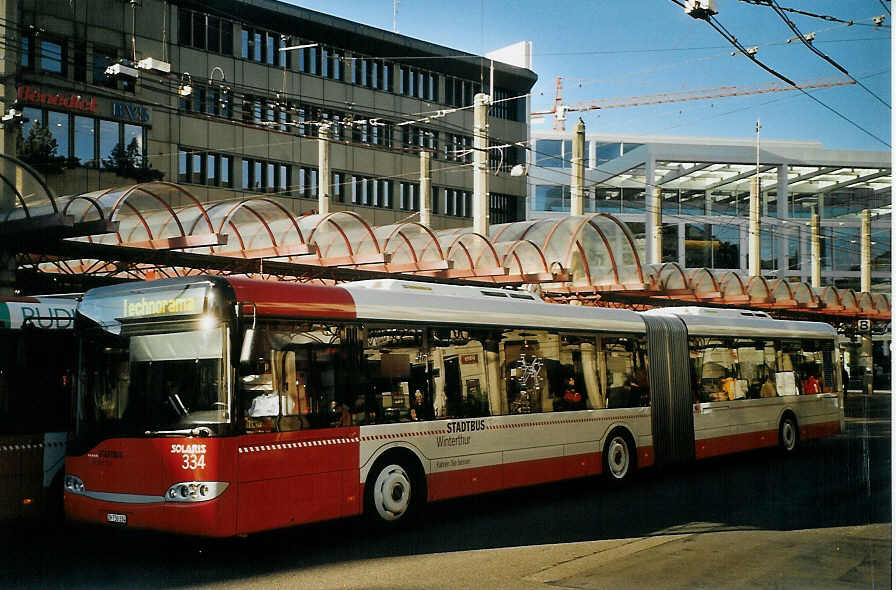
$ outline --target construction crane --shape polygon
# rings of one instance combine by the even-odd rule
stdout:
[[[772,83],[757,87],[725,86],[696,90],[690,90],[649,95],[614,98],[564,104],[562,96],[563,78],[559,75],[556,79],[555,94],[552,109],[547,111],[533,111],[530,115],[554,115],[554,130],[565,130],[566,113],[572,111],[581,111],[650,105],[727,97],[755,95],[768,93],[792,91],[799,89],[823,88],[855,84],[854,80],[837,80],[823,79],[799,83],[797,87]]]

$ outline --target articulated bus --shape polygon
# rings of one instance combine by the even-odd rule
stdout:
[[[425,502],[602,473],[612,482],[624,481],[637,469],[775,445],[792,452],[802,441],[839,433],[843,419],[835,330],[826,324],[774,320],[762,312],[674,307],[649,313],[549,304],[525,292],[391,280],[366,281],[330,287],[216,277],[190,277],[98,288],[83,295],[76,318],[79,347],[76,427],[66,460],[65,507],[69,519],[206,536],[231,536],[364,513],[386,526],[403,521]]]
[[[0,522],[29,521],[44,517],[62,517],[63,473],[66,439],[71,423],[75,361],[74,322],[76,299],[19,297],[0,299]]]

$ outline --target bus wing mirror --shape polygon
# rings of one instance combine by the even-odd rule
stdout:
[[[247,328],[245,331],[240,352],[240,356],[239,359],[241,364],[247,364],[252,361],[255,336],[255,328]]]
[[[257,309],[254,303],[252,306],[252,322],[251,327],[247,327],[244,333],[244,336],[241,347],[239,360],[241,365],[247,364],[252,361],[255,336],[257,317]],[[237,314],[241,308],[240,304],[237,304]]]

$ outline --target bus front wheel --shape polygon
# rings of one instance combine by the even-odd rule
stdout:
[[[415,490],[413,473],[401,462],[386,461],[375,466],[371,471],[365,491],[365,502],[368,515],[384,525],[390,525],[407,519],[416,501],[415,495],[420,490]]]
[[[620,483],[629,478],[635,467],[636,458],[633,443],[625,431],[618,429],[610,434],[605,444],[603,457],[604,471],[608,480],[615,483]]]

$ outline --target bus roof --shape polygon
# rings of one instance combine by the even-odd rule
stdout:
[[[252,303],[260,316],[307,317],[424,323],[554,328],[576,330],[601,330],[643,333],[646,327],[637,313],[625,310],[559,305],[549,305],[527,292],[475,287],[443,285],[410,281],[390,280],[361,281],[332,287],[236,278],[226,278],[232,287],[239,302]]]
[[[244,313],[267,317],[405,322],[447,325],[498,326],[635,333],[644,333],[646,328],[641,314],[674,316],[682,319],[691,335],[714,336],[832,338],[836,336],[835,328],[823,323],[772,319],[768,314],[751,310],[708,308],[694,306],[661,308],[639,313],[628,310],[570,305],[549,305],[530,293],[490,287],[448,285],[391,279],[370,280],[331,286],[314,285],[233,277],[197,276],[131,284],[130,289],[152,289],[206,283],[232,292]],[[86,295],[85,300],[95,293],[124,293],[129,289],[125,284],[93,290]]]
[[[826,323],[772,319],[766,312],[739,309],[707,308],[692,306],[678,307],[656,308],[642,313],[649,315],[662,315],[679,317],[686,325],[689,335],[708,336],[731,336],[781,338],[836,338],[836,330]]]

